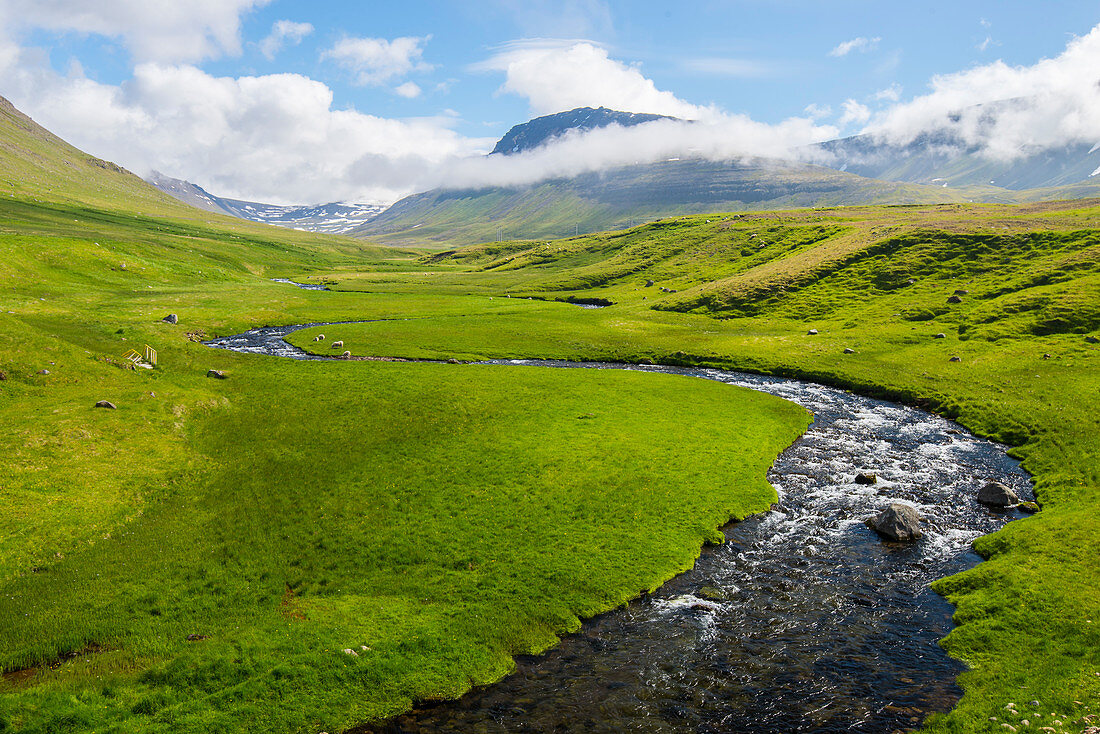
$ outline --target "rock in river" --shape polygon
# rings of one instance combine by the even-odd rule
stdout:
[[[919,526],[919,516],[913,507],[892,502],[887,508],[874,517],[865,521],[868,526],[884,538],[895,541],[913,541],[923,536]]]
[[[856,484],[867,485],[872,485],[877,483],[877,475],[870,472],[861,472],[855,476],[854,481]]]
[[[1020,502],[1019,498],[1013,490],[1007,486],[999,482],[988,482],[979,490],[978,497],[979,502],[986,505],[996,507],[1007,507],[1015,505]]]

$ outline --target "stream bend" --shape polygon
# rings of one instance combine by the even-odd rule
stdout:
[[[952,607],[928,587],[933,580],[965,570],[981,560],[970,548],[973,540],[1022,515],[1017,510],[991,510],[976,503],[976,489],[987,480],[1002,481],[1027,500],[1033,497],[1029,477],[999,444],[975,437],[959,425],[926,412],[811,383],[710,369],[547,361],[514,360],[494,363],[564,368],[627,369],[690,375],[767,392],[804,405],[816,418],[806,433],[777,458],[767,477],[780,493],[773,511],[724,527],[727,543],[704,549],[694,568],[669,581],[655,593],[585,622],[581,630],[544,655],[517,657],[517,670],[504,680],[450,702],[422,704],[395,720],[359,728],[357,732],[719,732],[890,732],[914,729],[931,713],[951,709],[962,693],[953,681],[964,667],[947,656],[937,642],[951,630]],[[923,518],[924,537],[913,545],[884,544],[862,521],[895,500],[915,506]],[[309,325],[262,328],[206,342],[213,347],[303,359],[322,359],[286,343],[284,335]],[[867,487],[852,481],[859,471],[876,472],[880,481]]]

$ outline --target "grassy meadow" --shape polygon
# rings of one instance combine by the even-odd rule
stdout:
[[[398,296],[304,291],[268,278],[359,267],[418,278],[423,268],[403,252],[269,228],[199,222],[168,207],[160,216],[9,197],[0,201],[0,342],[0,425],[11,438],[0,501],[9,530],[0,541],[0,731],[329,731],[399,712],[415,699],[453,695],[507,673],[513,654],[542,650],[585,617],[621,604],[687,567],[726,521],[765,509],[776,497],[763,472],[810,421],[804,410],[780,400],[723,385],[672,376],[410,363],[296,362],[209,349],[197,340],[265,324],[373,318],[409,320],[541,308],[541,303],[426,292]],[[159,352],[156,370],[126,369],[122,353],[149,344]],[[701,423],[710,427],[704,447],[680,439]],[[206,378],[207,369],[223,369],[226,380]],[[94,408],[97,400],[111,400],[118,410]]]
[[[975,206],[852,208],[668,220],[625,231],[544,243],[497,243],[427,256],[421,262],[440,270],[418,276],[357,273],[340,278],[340,286],[379,297],[433,290],[482,299],[483,305],[520,301],[530,308],[416,320],[325,327],[325,333],[358,355],[387,355],[421,359],[538,357],[707,365],[807,378],[933,409],[1008,445],[1033,475],[1042,511],[974,544],[989,560],[969,572],[938,582],[935,588],[957,605],[957,628],[943,644],[971,667],[960,679],[967,693],[954,712],[927,721],[928,731],[1001,731],[1007,702],[1038,700],[1057,731],[1083,731],[1085,708],[1100,703],[1100,522],[1100,402],[1100,205],[1087,201],[1025,207]],[[556,301],[570,297],[603,297],[616,305],[590,310]],[[308,328],[289,337],[300,347],[324,351]]]
[[[9,439],[0,464],[0,503],[7,531],[0,540],[0,732],[332,731],[402,711],[415,699],[449,697],[508,672],[514,654],[544,649],[588,615],[611,609],[688,567],[723,522],[768,508],[775,496],[763,472],[810,421],[804,410],[778,399],[716,383],[667,375],[434,363],[298,362],[209,349],[198,341],[267,324],[371,320],[294,334],[291,342],[328,353],[335,338],[356,355],[435,360],[530,357],[710,365],[804,377],[928,407],[1012,445],[1034,476],[1042,511],[976,543],[988,562],[936,585],[958,608],[946,649],[969,664],[959,708],[926,723],[928,731],[1001,731],[1009,701],[1065,716],[1057,731],[1082,731],[1084,707],[1100,702],[1100,411],[1100,346],[1085,339],[1100,336],[1100,207],[1096,201],[1030,206],[873,207],[684,217],[620,231],[550,242],[506,242],[427,254],[255,225],[188,209],[10,116],[0,147],[11,189],[0,196],[0,429]],[[149,344],[160,354],[156,370],[127,369],[122,354]],[[315,293],[271,282],[274,276],[330,282],[335,290]],[[602,298],[615,305],[590,311],[560,300]]]

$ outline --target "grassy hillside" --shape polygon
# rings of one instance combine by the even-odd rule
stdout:
[[[967,692],[957,710],[926,722],[929,732],[1004,731],[1000,724],[1041,721],[1055,731],[1082,732],[1100,700],[1100,423],[1096,407],[1100,371],[1100,201],[1018,206],[974,206],[857,208],[681,218],[624,231],[546,243],[496,243],[424,258],[437,272],[428,278],[361,273],[342,277],[340,287],[391,298],[429,286],[438,293],[474,293],[493,304],[527,298],[601,297],[616,305],[586,311],[538,300],[525,310],[327,328],[355,353],[425,358],[542,357],[708,365],[809,378],[934,409],[985,435],[1008,443],[1034,477],[1042,512],[974,543],[989,560],[969,572],[937,582],[936,589],[957,605],[957,628],[943,643],[971,667],[959,680]],[[1040,710],[1014,716],[1004,706],[1033,700]],[[293,334],[292,341],[308,349],[314,329]]]
[[[570,179],[545,182],[528,187],[469,190],[438,190],[407,197],[352,233],[389,245],[443,248],[503,239],[561,238],[578,233],[617,229],[662,217],[695,213],[739,211],[795,207],[887,203],[909,204],[982,200],[1009,200],[1010,194],[994,188],[945,188],[874,180],[825,168],[768,161],[752,163],[677,160],[582,175]]]
[[[303,290],[269,281],[274,276],[312,278],[352,268],[417,280],[426,269],[405,252],[222,218],[178,205],[123,171],[99,165],[13,112],[0,121],[9,144],[0,151],[0,167],[14,182],[10,195],[0,196],[0,431],[10,439],[0,460],[0,514],[0,732],[329,731],[401,711],[415,699],[456,694],[506,673],[514,654],[544,649],[586,616],[615,606],[688,567],[724,521],[767,508],[775,498],[764,469],[809,423],[805,411],[784,401],[713,383],[663,376],[423,364],[301,363],[213,350],[197,341],[263,324],[382,318],[397,320],[545,308],[546,304],[456,296],[426,288],[397,297]],[[700,419],[716,426],[704,450],[676,439]],[[156,369],[131,369],[123,354],[149,345],[159,353]]]

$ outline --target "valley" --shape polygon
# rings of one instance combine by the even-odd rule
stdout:
[[[658,221],[562,238],[496,242],[471,227],[472,248],[447,248],[446,220],[432,249],[408,249],[398,233],[381,243],[270,227],[184,206],[114,165],[91,158],[6,107],[0,128],[0,158],[10,190],[0,197],[0,425],[13,442],[2,464],[5,535],[0,544],[0,727],[17,731],[337,731],[399,715],[419,701],[453,698],[512,671],[514,656],[545,651],[588,618],[627,603],[694,565],[704,543],[721,543],[720,526],[766,511],[778,497],[765,472],[812,421],[806,409],[772,396],[677,375],[446,363],[531,358],[726,369],[806,380],[933,411],[1009,447],[1031,477],[1041,511],[973,541],[984,562],[931,584],[955,609],[944,649],[964,666],[959,704],[919,722],[929,732],[1002,730],[1007,705],[1039,701],[1055,731],[1086,731],[1100,702],[1100,548],[1096,394],[1100,379],[1100,201],[847,207],[826,198],[817,208],[667,215]],[[297,347],[332,356],[334,340],[353,356],[422,361],[333,360],[300,362],[212,349],[201,342],[260,326],[323,323],[288,336]],[[154,369],[129,369],[123,354],[149,344],[158,354]],[[610,301],[606,308],[580,309],[568,298]],[[302,290],[273,278],[327,285],[328,291]]]

